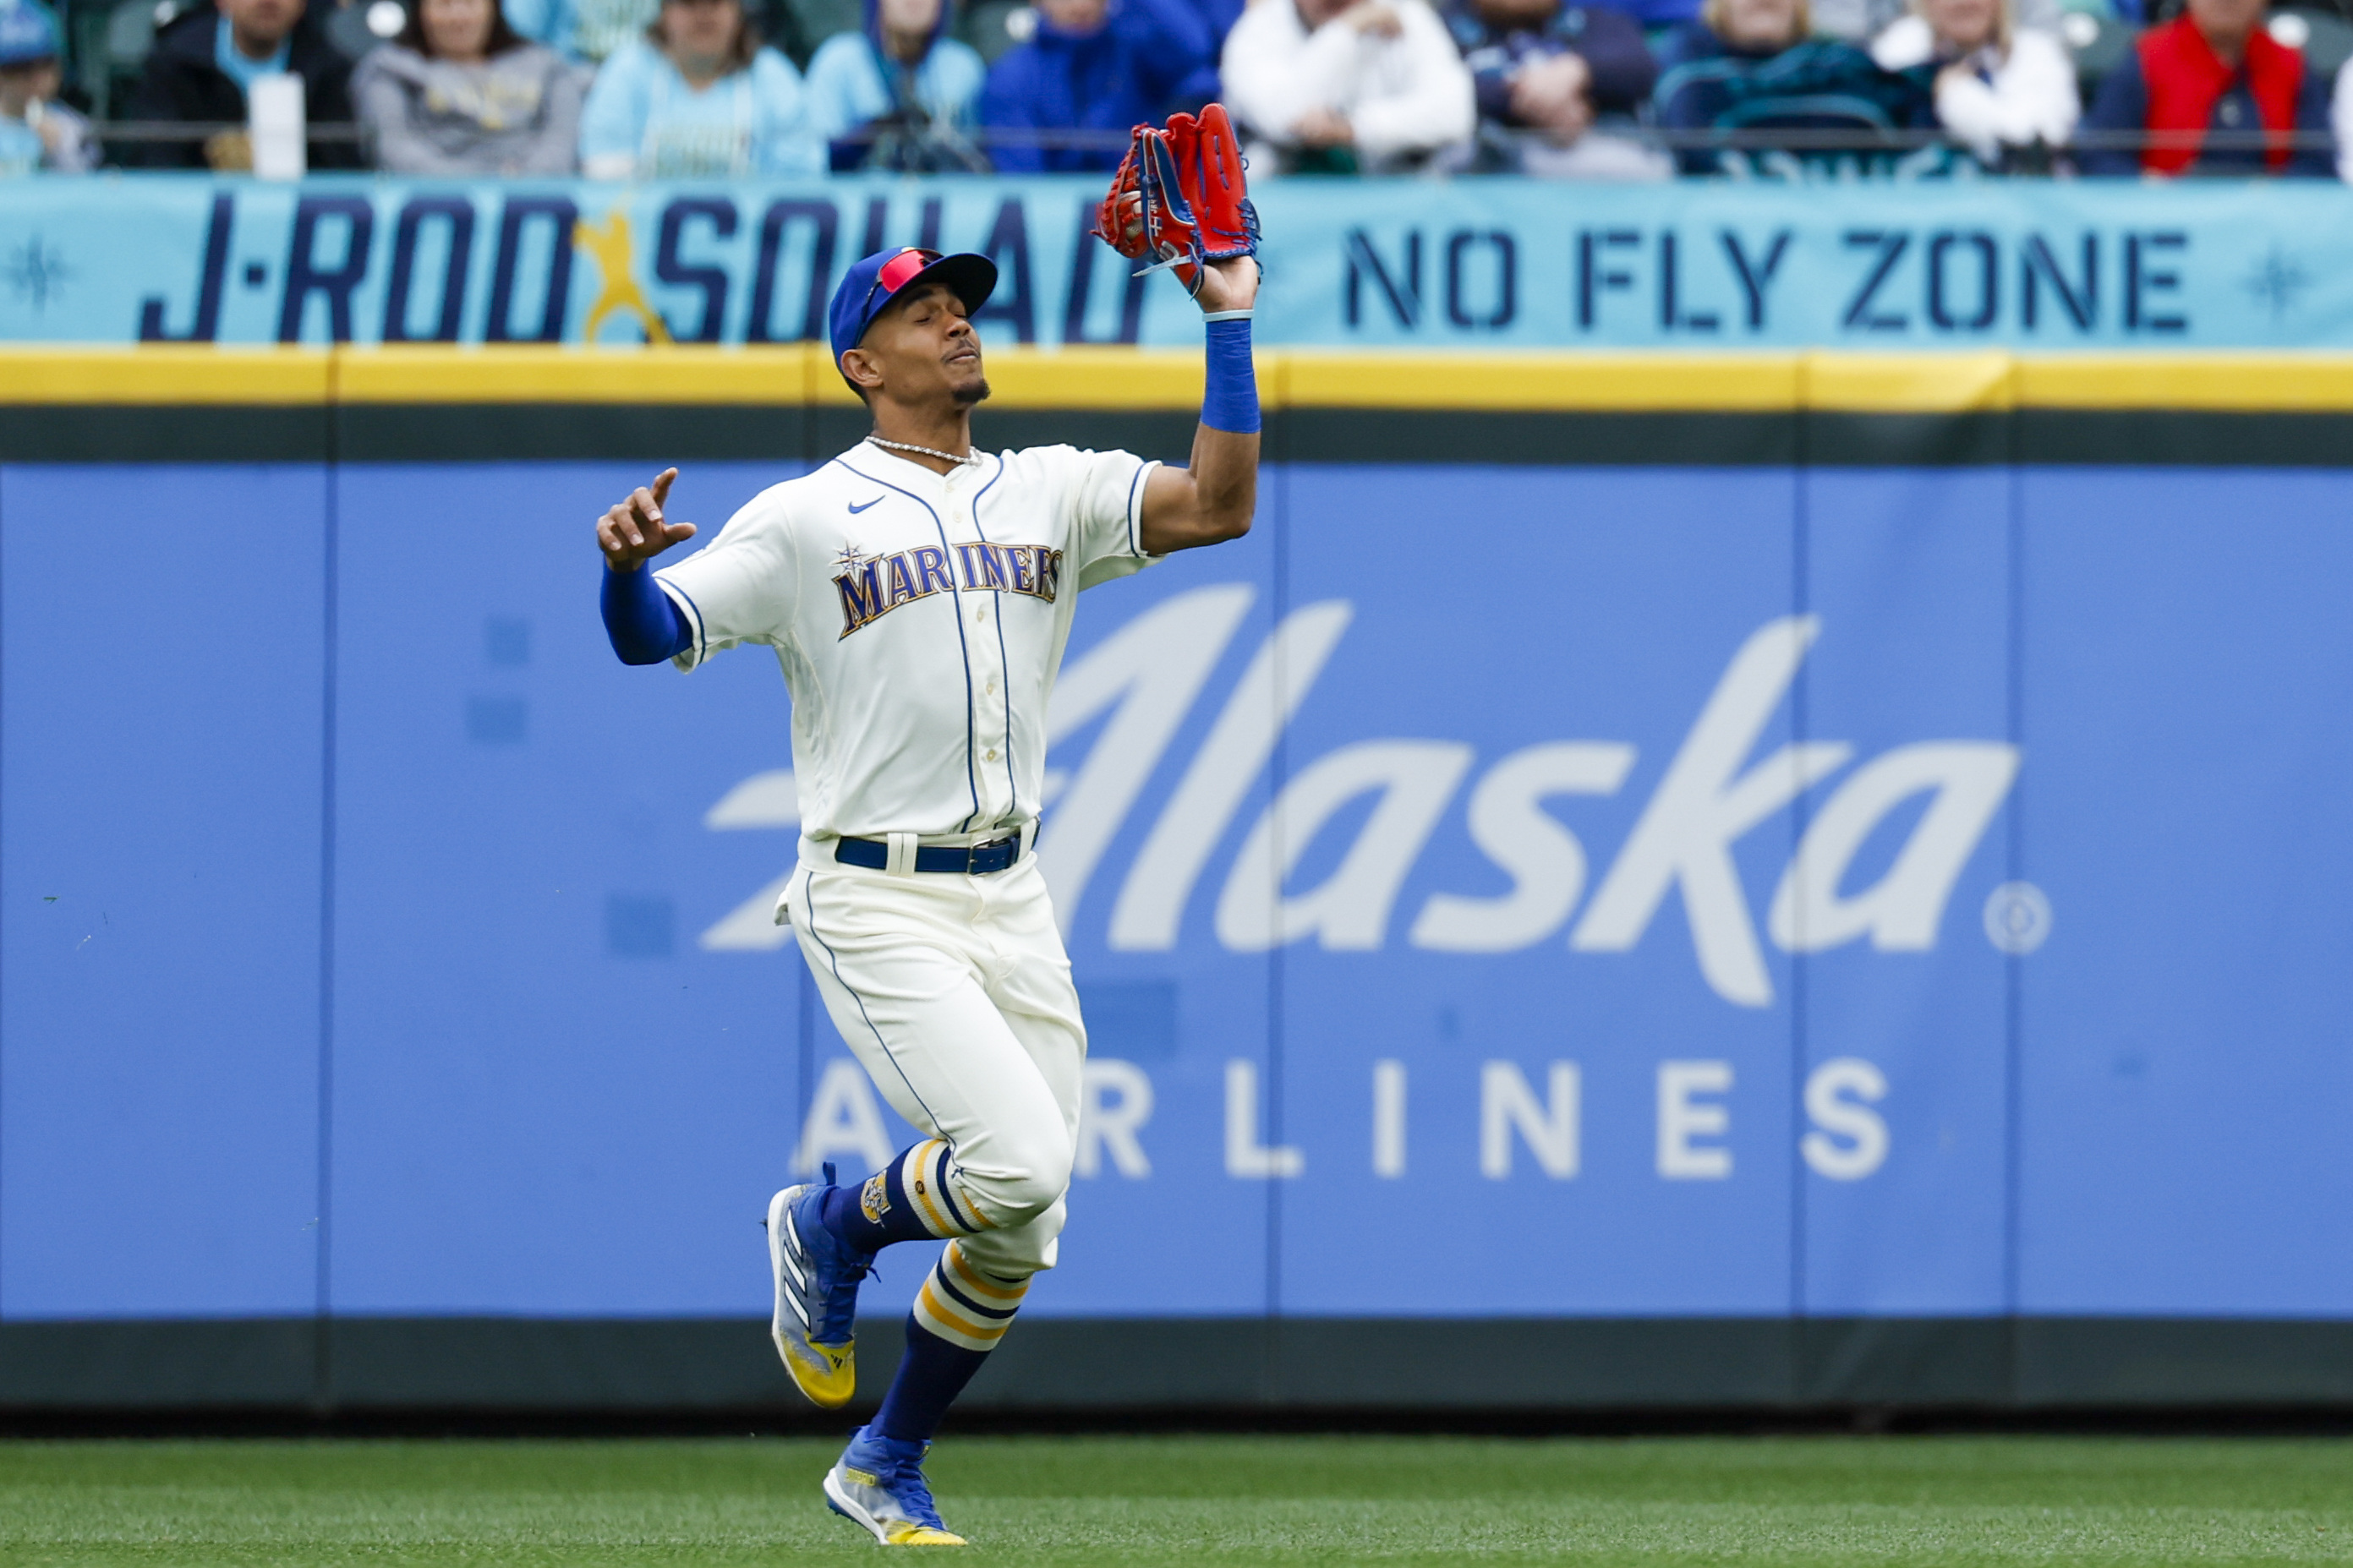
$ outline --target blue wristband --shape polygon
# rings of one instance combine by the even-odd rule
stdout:
[[[1234,316],[1210,319],[1207,325],[1207,373],[1201,423],[1209,428],[1235,434],[1258,434],[1262,426],[1251,350],[1251,323],[1247,312]]]
[[[600,601],[603,620],[615,652],[626,665],[652,665],[674,657],[692,646],[692,636],[681,613],[656,582],[650,566],[642,564],[627,573],[603,569]]]

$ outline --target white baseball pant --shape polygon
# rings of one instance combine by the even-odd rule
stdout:
[[[987,1278],[965,1282],[968,1290],[1019,1281],[1054,1266],[1077,1137],[1086,1037],[1069,962],[1035,857],[1026,855],[1010,868],[992,875],[891,872],[837,864],[797,868],[786,896],[799,942],[837,1028],[891,1106],[919,1130],[949,1144],[946,1172],[987,1227],[956,1238],[943,1267],[953,1270],[956,1252]]]

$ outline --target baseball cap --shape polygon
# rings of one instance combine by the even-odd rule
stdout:
[[[58,27],[47,10],[36,0],[0,0],[0,66],[22,65],[57,58],[59,54]]]
[[[852,265],[833,296],[830,310],[830,342],[837,368],[843,352],[858,346],[870,324],[902,292],[925,279],[935,279],[948,286],[970,312],[977,310],[992,293],[997,279],[997,268],[986,257],[969,253],[944,255],[934,250],[912,247],[870,255]]]

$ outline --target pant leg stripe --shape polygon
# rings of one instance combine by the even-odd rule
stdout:
[[[803,927],[826,952],[835,978],[858,1004],[861,1017],[879,1047],[898,1072],[912,1096],[936,1127],[938,1120],[901,1067],[879,1029],[873,1023],[862,997],[841,974],[838,955],[817,930],[814,920],[813,878],[804,879],[804,897],[806,923]]]

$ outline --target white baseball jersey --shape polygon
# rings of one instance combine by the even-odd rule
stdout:
[[[676,664],[689,670],[719,650],[747,641],[773,646],[791,692],[794,761],[805,863],[832,865],[831,838],[902,834],[978,842],[1026,827],[1040,810],[1049,696],[1065,648],[1078,591],[1151,564],[1140,538],[1144,488],[1154,464],[1127,454],[1054,446],[999,454],[943,474],[864,442],[807,476],[772,487],[744,505],[704,549],[656,574],[694,636]]]

